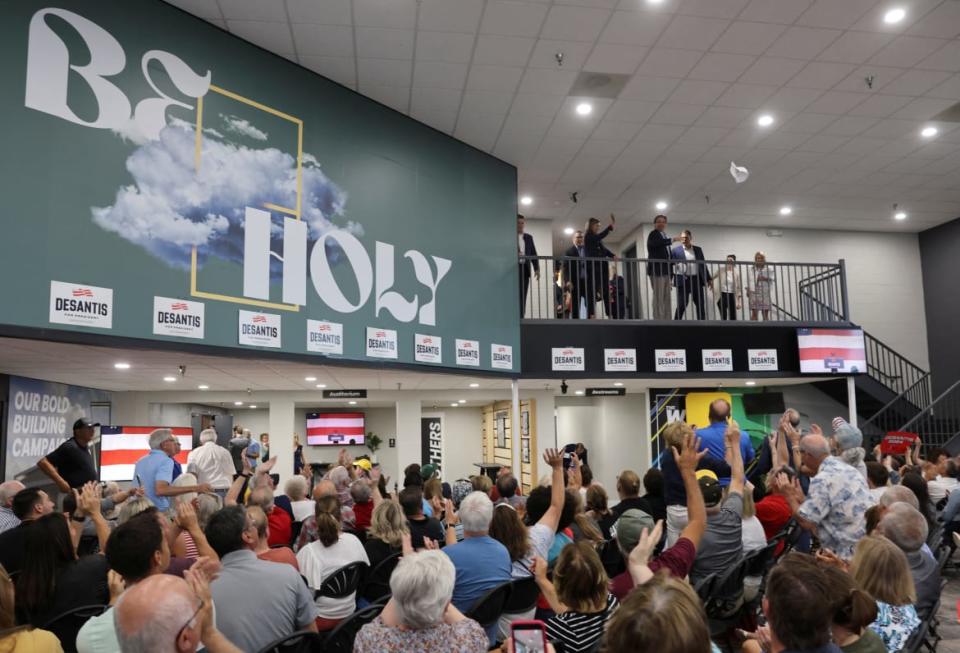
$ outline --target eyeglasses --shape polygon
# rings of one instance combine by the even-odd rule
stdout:
[[[199,604],[197,608],[193,614],[188,620],[177,632],[176,636],[175,641],[179,639],[182,633],[186,628],[191,627],[194,621],[198,615],[200,611],[204,608],[205,603],[203,599],[199,599]]]

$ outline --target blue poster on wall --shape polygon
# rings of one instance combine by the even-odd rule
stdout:
[[[45,485],[49,480],[35,467],[38,461],[72,436],[72,425],[78,418],[90,418],[93,405],[111,402],[111,393],[107,391],[33,379],[12,376],[9,383],[9,396],[6,435],[4,478],[20,480],[28,485]]]

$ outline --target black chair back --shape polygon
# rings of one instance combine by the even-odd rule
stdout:
[[[708,597],[704,604],[707,616],[711,619],[727,619],[741,607],[743,602],[743,590],[744,580],[748,568],[749,558],[743,558],[735,565],[717,577],[710,588]]]
[[[89,618],[103,614],[110,606],[104,605],[88,605],[71,609],[54,617],[40,626],[41,629],[48,630],[54,633],[58,638],[65,653],[75,653],[76,649],[76,638],[79,631]]]
[[[693,588],[703,603],[706,603],[710,595],[710,592],[717,577],[717,573],[714,573],[702,578],[693,584]]]
[[[598,552],[602,563],[609,578],[613,578],[626,571],[626,564],[623,556],[615,539],[611,539],[604,542]]]
[[[776,541],[771,541],[764,547],[750,553],[746,558],[746,576],[765,576],[767,572],[773,565],[775,550],[779,543]]]
[[[898,653],[919,653],[924,646],[930,625],[930,621],[922,621],[914,630],[904,646]]]
[[[290,542],[291,546],[295,546],[296,543],[302,530],[303,525],[303,521],[293,521],[291,527],[291,540]]]
[[[321,597],[338,599],[347,597],[354,593],[363,581],[368,565],[363,562],[353,562],[336,570],[324,580],[320,587],[315,592],[315,598]]]
[[[468,611],[465,616],[474,620],[484,628],[491,626],[496,622],[503,613],[513,587],[512,581],[508,581],[491,589],[479,599],[475,603]]]
[[[539,588],[534,577],[530,577],[519,579],[512,581],[512,588],[504,608],[503,612],[507,614],[518,614],[528,612],[536,607],[537,600],[540,594]]]
[[[258,651],[258,653],[312,653],[321,651],[324,639],[323,637],[316,633],[307,631],[298,631],[270,643]]]
[[[323,648],[324,653],[349,653],[353,652],[354,642],[357,634],[362,627],[378,617],[385,605],[375,604],[354,612],[343,620],[329,633],[324,641]]]
[[[389,583],[391,575],[402,557],[402,552],[397,552],[383,559],[375,566],[370,571],[367,575],[365,582],[361,591],[361,596],[371,603],[378,603],[380,598],[391,593],[391,589]]]

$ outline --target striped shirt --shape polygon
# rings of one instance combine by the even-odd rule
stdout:
[[[603,635],[605,624],[619,606],[619,602],[613,594],[608,594],[606,606],[601,612],[591,613],[584,613],[569,611],[551,617],[546,623],[546,631],[549,640],[561,643],[566,653],[579,653],[591,650]]]
[[[3,506],[5,507],[0,507],[0,533],[14,528],[20,524],[20,520],[16,517],[10,508]]]

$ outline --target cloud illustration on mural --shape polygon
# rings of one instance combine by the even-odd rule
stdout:
[[[220,117],[223,121],[226,131],[232,133],[241,135],[259,141],[267,141],[268,137],[267,133],[259,129],[247,120],[230,115],[220,114]]]
[[[134,183],[119,188],[112,206],[91,208],[94,223],[141,247],[173,267],[189,269],[192,247],[197,246],[200,266],[208,256],[241,263],[243,255],[243,222],[245,206],[262,208],[265,203],[296,207],[296,158],[275,148],[253,149],[218,139],[219,133],[210,133],[203,139],[202,160],[199,173],[195,172],[195,130],[189,123],[175,119],[161,131],[159,140],[147,142],[132,152],[125,163]],[[305,153],[303,159],[301,219],[307,222],[310,240],[315,240],[332,229],[343,229],[359,236],[364,232],[360,223],[342,220],[347,194],[323,173],[316,158]],[[275,219],[273,251],[283,253],[281,220]]]

